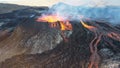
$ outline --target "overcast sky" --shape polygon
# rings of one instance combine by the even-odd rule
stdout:
[[[56,3],[60,2],[64,2],[72,5],[111,5],[120,6],[120,0],[0,0],[0,3],[12,3],[16,4],[25,5],[38,6],[51,6]]]

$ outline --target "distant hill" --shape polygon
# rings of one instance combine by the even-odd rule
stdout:
[[[29,6],[18,5],[14,4],[10,4],[0,3],[0,14],[6,13],[16,10],[28,8]]]

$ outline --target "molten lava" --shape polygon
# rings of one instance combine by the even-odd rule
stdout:
[[[62,31],[65,30],[72,30],[72,26],[69,22],[69,21],[65,22],[60,22],[61,29]]]
[[[120,33],[119,32],[114,26],[106,24],[107,25],[111,28],[113,29],[109,29],[98,24],[99,23],[94,23],[95,26],[90,26],[86,24],[86,23],[81,20],[81,24],[86,28],[94,33],[95,35],[94,39],[90,42],[90,46],[89,44],[91,54],[90,58],[90,62],[89,63],[88,68],[98,68],[99,63],[100,61],[100,57],[98,53],[96,52],[98,51],[97,47],[101,40],[101,38],[102,38],[113,47],[115,46],[113,43],[105,39],[107,38],[104,37],[112,38],[114,40],[120,41]]]
[[[102,35],[101,33],[99,36],[99,32],[98,34],[96,30],[97,28],[93,26],[90,26],[86,24],[81,20],[81,23],[83,26],[91,31],[93,31],[95,33],[95,37],[94,38],[91,42],[89,46],[90,48],[91,56],[90,57],[90,61],[88,67],[89,68],[94,68],[92,67],[97,68],[98,68],[99,63],[100,61],[100,57],[98,53],[97,52],[98,48],[97,50],[97,45],[98,45],[101,39]]]
[[[82,25],[86,28],[90,30],[95,29],[95,27],[94,26],[90,26],[85,23],[81,20],[80,20]]]
[[[61,32],[62,30],[61,35],[65,41],[68,41],[66,37],[65,36],[63,31],[68,30],[72,30],[72,26],[70,22],[68,20],[64,20],[63,17],[62,17],[55,15],[45,15],[47,16],[42,16],[37,19],[37,22],[48,22],[52,28],[58,27],[60,27]],[[59,23],[59,26],[58,25]]]
[[[120,41],[120,35],[119,30],[117,33],[117,31],[113,29],[112,28],[110,32],[107,28],[106,28],[102,26],[97,23],[94,23],[94,27],[93,25],[89,25],[84,22],[81,20],[81,24],[86,28],[91,31],[95,34],[95,36],[92,41],[91,41],[89,46],[91,54],[89,63],[88,68],[98,68],[100,60],[100,57],[97,51],[98,51],[97,45],[98,46],[102,38],[106,40],[104,41],[106,41],[111,45],[113,46],[113,44],[105,39],[105,37],[108,37],[113,39],[116,40]],[[72,30],[72,26],[70,22],[68,20],[64,20],[63,17],[62,17],[55,15],[45,15],[47,16],[42,16],[37,19],[38,22],[45,22],[49,23],[52,28],[55,27],[53,28],[58,27],[59,27],[61,31],[61,35],[66,42],[68,40],[65,36],[63,31],[68,30]],[[109,27],[114,28],[114,27],[109,25]]]
[[[42,16],[37,19],[38,22],[48,22],[51,26],[52,27],[57,27],[58,22],[60,24],[60,28],[62,31],[67,30],[72,30],[72,26],[70,22],[69,21],[62,19],[64,18],[56,15],[45,15],[47,16]]]
[[[109,37],[115,40],[120,41],[120,34],[113,32],[111,32],[107,34]]]
[[[63,18],[59,16],[55,15],[44,15],[46,16],[42,16],[37,19],[37,21],[47,22],[52,23],[54,23],[58,21],[63,21]]]

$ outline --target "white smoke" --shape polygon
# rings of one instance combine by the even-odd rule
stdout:
[[[60,1],[70,5],[78,6],[82,5],[87,6],[103,6],[108,5],[108,2],[105,0],[62,0]]]
[[[110,23],[116,24],[120,24],[120,7],[114,6],[109,6],[99,7],[95,7],[83,6],[85,5],[81,6],[76,6],[70,5],[63,3],[59,2],[61,3],[58,3],[52,6],[48,12],[49,13],[57,14],[58,15],[64,17],[64,19],[73,20],[80,20],[80,18],[84,19],[99,20],[103,20]]]

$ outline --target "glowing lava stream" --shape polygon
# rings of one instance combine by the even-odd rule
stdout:
[[[92,67],[98,68],[99,63],[100,61],[100,57],[98,53],[97,52],[98,48],[97,50],[97,46],[101,39],[102,35],[101,33],[100,35],[95,31],[96,29],[96,27],[92,26],[90,26],[86,24],[81,20],[81,24],[86,28],[95,33],[95,38],[91,41],[90,46],[89,44],[91,54],[89,63],[88,68],[94,68]]]
[[[61,33],[62,38],[67,42],[69,40],[65,37],[64,32],[66,30],[72,30],[72,26],[70,22],[66,20],[65,21],[62,17],[55,15],[44,15],[46,16],[42,16],[37,19],[37,22],[46,22],[50,24],[50,27],[55,28],[56,27],[60,27]]]
[[[117,31],[117,30],[115,30],[115,28],[107,24],[108,26],[112,28],[111,31],[106,31],[103,29],[103,27],[101,27],[100,25],[97,25],[97,23],[95,23],[97,25],[97,27],[88,25],[86,23],[81,20],[80,20],[82,25],[89,30],[95,33],[95,36],[94,39],[91,42],[89,46],[90,47],[90,52],[91,52],[90,61],[89,62],[88,68],[93,68],[94,67],[94,68],[98,68],[98,66],[100,61],[100,57],[99,54],[97,53],[98,49],[97,49],[97,46],[98,45],[102,37],[102,36],[105,36],[111,38],[120,42],[120,34],[119,31],[118,32],[115,32],[115,31]],[[105,41],[107,41],[113,48],[115,45],[108,41],[103,37],[105,39]],[[114,32],[113,32],[114,31]]]
[[[111,38],[120,42],[120,31],[115,28],[115,27],[105,23],[103,24],[106,25],[110,28],[106,28],[105,26],[101,26],[100,24],[96,23],[94,23],[94,26],[91,26],[87,24],[81,20],[81,24],[86,28],[94,33],[95,35],[94,39],[90,42],[90,46],[89,44],[91,54],[89,63],[88,68],[98,68],[99,63],[100,61],[100,57],[97,51],[98,51],[97,47],[101,40],[101,38],[105,40],[106,42],[104,42],[112,46],[113,48],[115,45],[107,40],[106,39],[106,37]],[[50,24],[50,27],[54,28],[56,27],[60,27],[61,33],[61,35],[65,41],[69,41],[68,40],[65,36],[64,33],[65,30],[72,30],[72,26],[70,22],[68,20],[64,20],[62,17],[55,15],[44,15],[46,16],[42,16],[37,19],[37,22],[46,22]]]

